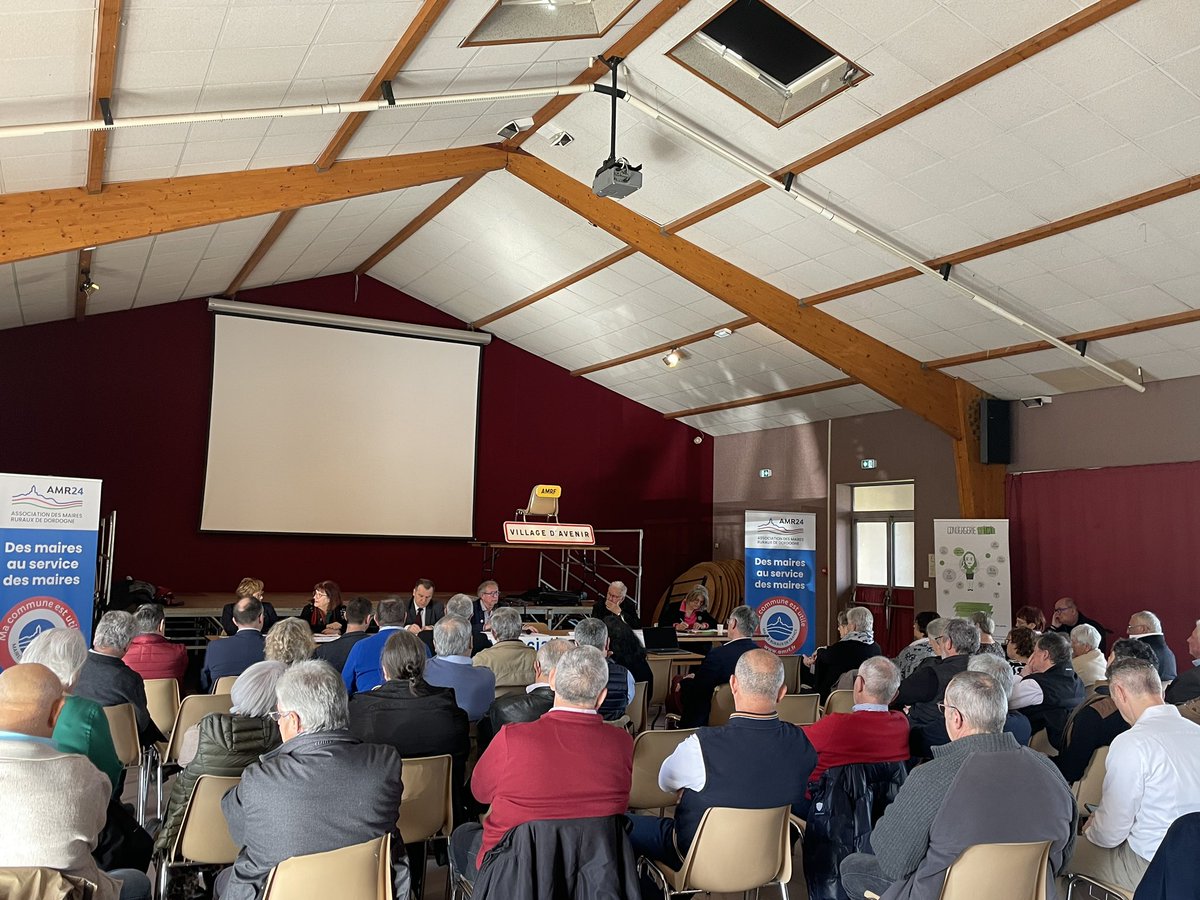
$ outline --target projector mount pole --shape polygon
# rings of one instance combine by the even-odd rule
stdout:
[[[606,162],[606,166],[615,164],[617,160],[616,150],[617,132],[618,71],[618,67],[624,58],[616,56],[601,60],[610,69],[612,76],[610,154]]]

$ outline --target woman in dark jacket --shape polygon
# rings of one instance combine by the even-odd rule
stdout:
[[[344,634],[347,622],[345,605],[338,585],[331,581],[321,581],[314,586],[312,600],[302,608],[299,617],[307,621],[313,633],[333,634],[337,635]]]
[[[707,589],[702,585],[697,584],[689,592],[682,603],[677,605],[669,601],[664,608],[658,623],[660,627],[673,627],[680,631],[711,630],[717,628],[717,623],[707,611],[709,597]]]
[[[230,714],[212,713],[200,721],[196,754],[174,781],[155,845],[156,852],[168,852],[175,840],[194,786],[201,775],[238,776],[264,753],[279,745],[281,739],[276,723],[267,715],[275,709],[277,680],[287,669],[287,664],[277,661],[263,661],[252,665],[239,676],[231,691],[232,710]]]
[[[609,615],[603,619],[609,635],[609,648],[613,661],[629,670],[636,682],[647,682],[646,692],[648,697],[653,695],[653,673],[648,663],[645,650],[632,630],[622,618],[614,615]]]

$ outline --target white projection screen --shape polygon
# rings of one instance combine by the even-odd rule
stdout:
[[[440,537],[472,537],[481,347],[477,345],[229,315],[217,315],[207,462],[201,531]]]

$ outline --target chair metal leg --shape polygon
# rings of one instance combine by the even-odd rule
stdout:
[[[146,796],[148,789],[146,758],[144,750],[139,759],[138,790],[136,813],[138,824],[144,827],[146,820],[145,816]]]
[[[788,900],[789,897],[787,889],[787,885],[781,881],[778,883],[782,900]]]

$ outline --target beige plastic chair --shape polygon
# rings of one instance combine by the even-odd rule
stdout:
[[[548,624],[542,622],[532,621],[522,622],[522,628],[531,630],[541,634],[549,635],[551,632]]]
[[[635,738],[633,753],[633,766],[629,808],[634,810],[645,809],[658,809],[661,815],[665,809],[677,805],[676,793],[662,791],[657,784],[661,765],[683,740],[695,733],[696,729],[670,730],[644,731]]]
[[[211,694],[215,695],[230,694],[233,686],[236,681],[238,676],[223,676],[217,679],[212,689]]]
[[[789,694],[800,693],[800,663],[801,661],[799,656],[792,655],[790,656],[781,656],[780,660],[783,665],[785,675],[784,682],[788,690]]]
[[[327,852],[294,857],[277,865],[268,876],[262,900],[330,900],[394,900],[390,860],[391,835],[385,835],[368,842]]]
[[[788,897],[787,884],[791,877],[792,855],[789,807],[751,810],[715,807],[705,811],[681,868],[676,872],[660,862],[643,867],[655,878],[668,896],[699,891],[739,894],[775,884],[784,900]]]
[[[448,841],[453,828],[452,759],[449,754],[429,757],[403,759],[403,792],[397,825],[402,839],[406,844],[425,843],[438,839]],[[422,878],[419,896],[423,896],[425,882]],[[449,894],[449,867],[447,866],[447,897]]]
[[[178,680],[171,678],[145,680],[145,687],[148,709],[151,718],[162,733],[169,738],[177,715],[181,700]]]
[[[658,709],[655,720],[661,715],[670,686],[671,664],[670,659],[663,657],[649,658],[647,661],[653,676],[654,689],[649,699],[649,707]],[[649,726],[653,728],[653,723]]]
[[[543,517],[547,520],[558,521],[559,497],[539,497],[536,489],[540,486],[536,485],[531,489],[530,496],[525,508],[516,510],[516,516],[525,521],[531,516]]]
[[[1028,746],[1032,749],[1042,753],[1047,756],[1052,758],[1057,756],[1058,752],[1049,741],[1046,730],[1044,728],[1032,735]]]
[[[139,769],[138,793],[136,809],[137,822],[145,825],[145,809],[149,786],[149,768],[140,743],[135,711],[132,704],[125,703],[117,705],[103,707],[108,721],[116,755],[127,771],[135,767]]]
[[[1066,900],[1078,896],[1087,900],[1103,897],[1107,900],[1112,896],[1133,900],[1134,892],[1128,890],[1091,877],[1077,874],[1072,874],[1069,878]],[[1103,892],[1099,894],[1093,888]],[[1086,889],[1086,893],[1081,892]]]
[[[778,713],[781,720],[787,722],[798,725],[812,724],[816,722],[819,714],[819,694],[787,694],[780,701],[778,705]]]
[[[508,695],[525,693],[527,685],[506,685],[504,686],[496,686],[494,694],[495,698],[499,698]]]
[[[833,713],[847,713],[852,712],[854,702],[852,690],[834,690],[829,695],[824,705],[822,714],[827,715]]]
[[[648,713],[647,682],[635,682],[634,694],[629,703],[626,710],[626,716],[629,718],[634,735],[639,734],[647,728]]]
[[[964,851],[948,870],[939,899],[944,900],[1047,900],[1048,859],[1051,846],[1050,840],[1041,842],[982,844],[973,846]]]
[[[1073,792],[1075,796],[1080,816],[1085,817],[1091,814],[1086,810],[1086,804],[1100,804],[1102,797],[1103,782],[1106,772],[1106,761],[1109,750],[1109,746],[1102,746],[1095,751],[1081,779],[1073,785]]]
[[[201,694],[185,697],[180,705],[171,734],[165,761],[169,763],[177,763],[183,738],[189,728],[197,724],[205,716],[211,713],[230,713],[232,705],[230,694],[219,694],[205,695]]]
[[[230,865],[235,861],[240,849],[231,837],[221,806],[221,800],[226,793],[239,784],[241,778],[203,775],[197,779],[187,805],[174,843],[158,863],[159,897],[166,898],[168,884],[172,870],[201,865]]]
[[[719,726],[727,724],[735,709],[731,688],[728,683],[714,688],[708,720],[709,726]]]

